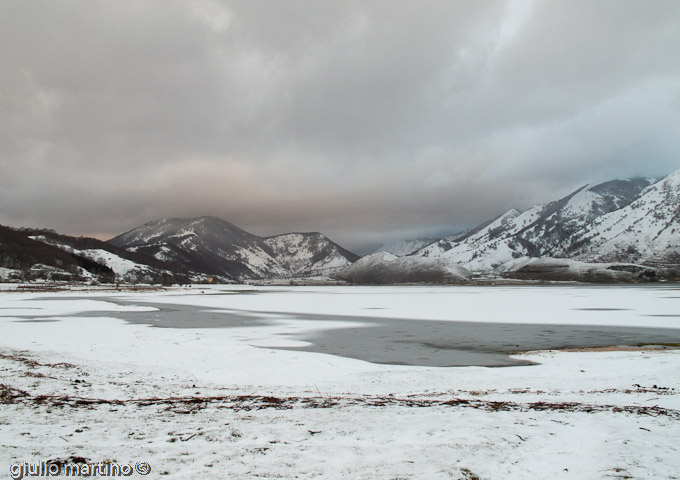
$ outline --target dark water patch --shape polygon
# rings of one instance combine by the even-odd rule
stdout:
[[[150,304],[137,302],[133,305],[155,307],[159,310],[152,311],[132,312],[128,311],[118,312],[107,312],[103,311],[91,312],[82,312],[71,316],[82,317],[113,317],[122,319],[130,323],[149,325],[158,328],[174,328],[189,329],[246,327],[272,325],[272,321],[262,316],[245,311],[221,309],[213,309],[187,305]]]
[[[71,314],[67,313],[59,316],[72,317],[118,318],[134,324],[142,324],[160,328],[228,328],[244,326],[260,326],[269,325],[273,322],[267,320],[265,315],[261,315],[247,311],[220,309],[190,305],[127,301],[117,297],[81,297],[72,296],[60,298],[66,300],[96,300],[126,307],[146,307],[155,309],[148,311],[123,311],[109,310],[83,311]],[[38,319],[40,315],[23,316],[19,315],[13,315],[17,318]],[[46,300],[53,301],[55,298],[39,298],[35,300]],[[53,313],[43,315],[52,318],[57,317]],[[258,291],[246,291],[247,295]]]
[[[680,339],[680,330],[625,327],[516,324],[501,324],[455,321],[449,322],[390,319],[353,319],[376,323],[372,327],[360,329],[335,329],[303,337],[312,345],[287,349],[329,353],[384,364],[402,364],[428,366],[500,366],[525,365],[531,362],[510,358],[509,355],[517,351],[591,347],[607,345],[629,345],[647,341],[651,343]],[[407,339],[395,332],[403,329],[410,326],[412,337]],[[650,340],[638,340],[645,337]],[[349,350],[340,348],[349,346]]]
[[[628,311],[631,309],[623,308],[577,308],[571,310],[580,311]]]

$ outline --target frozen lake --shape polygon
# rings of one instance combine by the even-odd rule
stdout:
[[[132,323],[164,328],[198,329],[221,328],[259,328],[264,333],[274,331],[270,342],[259,340],[256,346],[329,354],[381,364],[442,367],[461,366],[509,366],[531,364],[526,359],[511,358],[511,354],[523,351],[644,344],[680,344],[680,290],[675,286],[626,286],[622,287],[552,286],[455,287],[314,287],[238,289],[212,291],[207,295],[170,296],[156,295],[153,300],[136,298],[103,297],[99,300],[123,307],[146,307],[140,311],[86,311],[76,314],[82,317],[115,317]],[[23,317],[27,321],[39,321],[40,317],[30,314]],[[277,332],[277,325],[291,327]],[[78,297],[70,300],[85,300],[92,297]]]
[[[172,478],[426,478],[431,479],[476,478],[521,480],[527,478],[675,478],[680,468],[677,434],[680,415],[680,350],[644,348],[633,351],[547,351],[508,355],[519,349],[615,344],[678,343],[680,335],[680,290],[677,285],[597,287],[576,285],[553,287],[275,287],[219,286],[161,291],[55,293],[3,292],[0,296],[0,384],[3,402],[0,412],[0,466],[51,459],[86,458],[94,462],[112,458],[124,463],[149,462],[154,477],[166,473]],[[478,365],[503,365],[507,368],[488,368]]]

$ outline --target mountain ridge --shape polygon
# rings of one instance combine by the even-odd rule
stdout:
[[[680,169],[659,180],[643,177],[585,185],[552,202],[535,205],[523,211],[512,208],[472,229],[437,239],[425,238],[385,244],[392,252],[378,250],[362,258],[337,244],[319,232],[295,232],[263,237],[248,232],[227,221],[213,216],[164,218],[146,223],[106,241],[61,235],[47,229],[16,229],[0,226],[0,279],[51,279],[114,282],[185,283],[191,281],[237,282],[301,278],[337,278],[352,282],[386,283],[427,282],[460,283],[476,276],[508,276],[521,279],[643,281],[678,277],[662,272],[677,272],[680,264]]]
[[[569,251],[559,250],[578,232],[601,216],[623,208],[641,195],[644,190],[650,186],[651,179],[635,178],[624,180],[614,180],[594,185],[587,184],[577,189],[566,196],[547,204],[538,204],[522,212],[512,209],[470,231],[466,234],[451,240],[444,238],[412,254],[416,256],[431,258],[443,257],[455,261],[469,270],[481,272],[496,271],[503,271],[503,266],[523,258],[536,258],[553,256],[560,252],[560,256],[571,256]]]
[[[265,237],[254,235],[219,217],[204,216],[195,218],[168,218],[149,222],[113,238],[108,242],[132,251],[142,251],[148,255],[173,261],[190,270],[216,275],[231,281],[240,281],[248,279],[281,278],[301,276],[328,275],[356,261],[359,257],[329,239],[319,232],[289,233]]]

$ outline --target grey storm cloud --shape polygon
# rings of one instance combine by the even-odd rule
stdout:
[[[393,1],[244,1],[188,0],[46,1],[4,0],[0,8],[0,224],[44,226],[66,233],[108,237],[159,217],[217,215],[260,235],[305,230],[322,231],[350,248],[395,237],[448,232],[478,223],[511,208],[549,201],[587,182],[638,175],[660,176],[680,167],[680,11],[676,0],[650,2],[625,0]]]

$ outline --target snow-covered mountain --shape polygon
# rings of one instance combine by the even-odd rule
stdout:
[[[654,181],[645,177],[626,180],[617,180],[591,186],[587,185],[561,199],[545,205],[536,205],[523,212],[512,209],[492,220],[464,234],[439,240],[416,252],[412,255],[428,258],[447,258],[473,271],[502,271],[513,268],[520,259],[550,256],[556,256],[557,252],[561,252],[560,256],[572,256],[564,246],[570,244],[572,237],[602,215],[619,210],[632,202]]]
[[[371,253],[387,252],[397,256],[405,256],[411,254],[436,241],[437,241],[437,238],[425,237],[421,238],[406,240],[401,240],[385,243],[376,249]]]
[[[113,246],[105,246],[103,245],[99,248],[78,248],[68,241],[63,241],[65,239],[42,234],[28,237],[30,238],[51,245],[55,246],[60,249],[75,256],[85,258],[97,264],[102,265],[110,269],[114,273],[113,280],[132,283],[147,282],[152,283],[160,275],[172,276],[171,271],[162,269],[149,265],[148,262],[131,260],[129,252],[113,252]],[[89,272],[81,272],[81,275],[90,279],[96,279],[95,275]]]
[[[271,251],[262,238],[249,233],[226,221],[213,217],[173,218],[159,220],[145,224],[110,240],[111,244],[125,248],[130,251],[139,252],[180,265],[190,270],[235,280],[243,277],[280,276],[286,272],[274,259]]]
[[[260,237],[247,232],[224,220],[214,217],[170,218],[148,223],[109,240],[112,244],[172,262],[192,271],[215,275],[228,280],[236,280],[262,278],[281,278],[327,274],[346,267],[359,258],[318,233],[289,234],[266,238]]]
[[[31,229],[14,229],[0,226],[0,268],[5,268],[2,277],[15,280],[32,280],[36,279],[95,282],[162,283],[184,283],[190,281],[187,272],[176,270],[170,265],[138,253],[133,253],[96,239],[61,235],[51,230]]]
[[[569,242],[558,250],[560,256],[576,258],[580,260],[603,262],[620,261],[650,264],[680,264],[680,169],[660,181],[646,188],[637,199],[619,209],[600,216],[572,236]]]
[[[321,233],[314,232],[312,233],[290,233],[266,238],[265,242],[271,249],[277,261],[286,271],[291,276],[318,276],[328,275],[346,267],[359,258],[359,257],[331,241]]]
[[[414,256],[426,258],[446,258],[466,267],[472,270],[488,270],[514,259],[514,252],[507,244],[507,240],[511,237],[511,233],[527,223],[529,219],[533,218],[534,213],[530,212],[519,223],[517,219],[520,215],[516,210],[512,209],[489,222],[471,231],[455,240],[442,239],[414,253]]]

